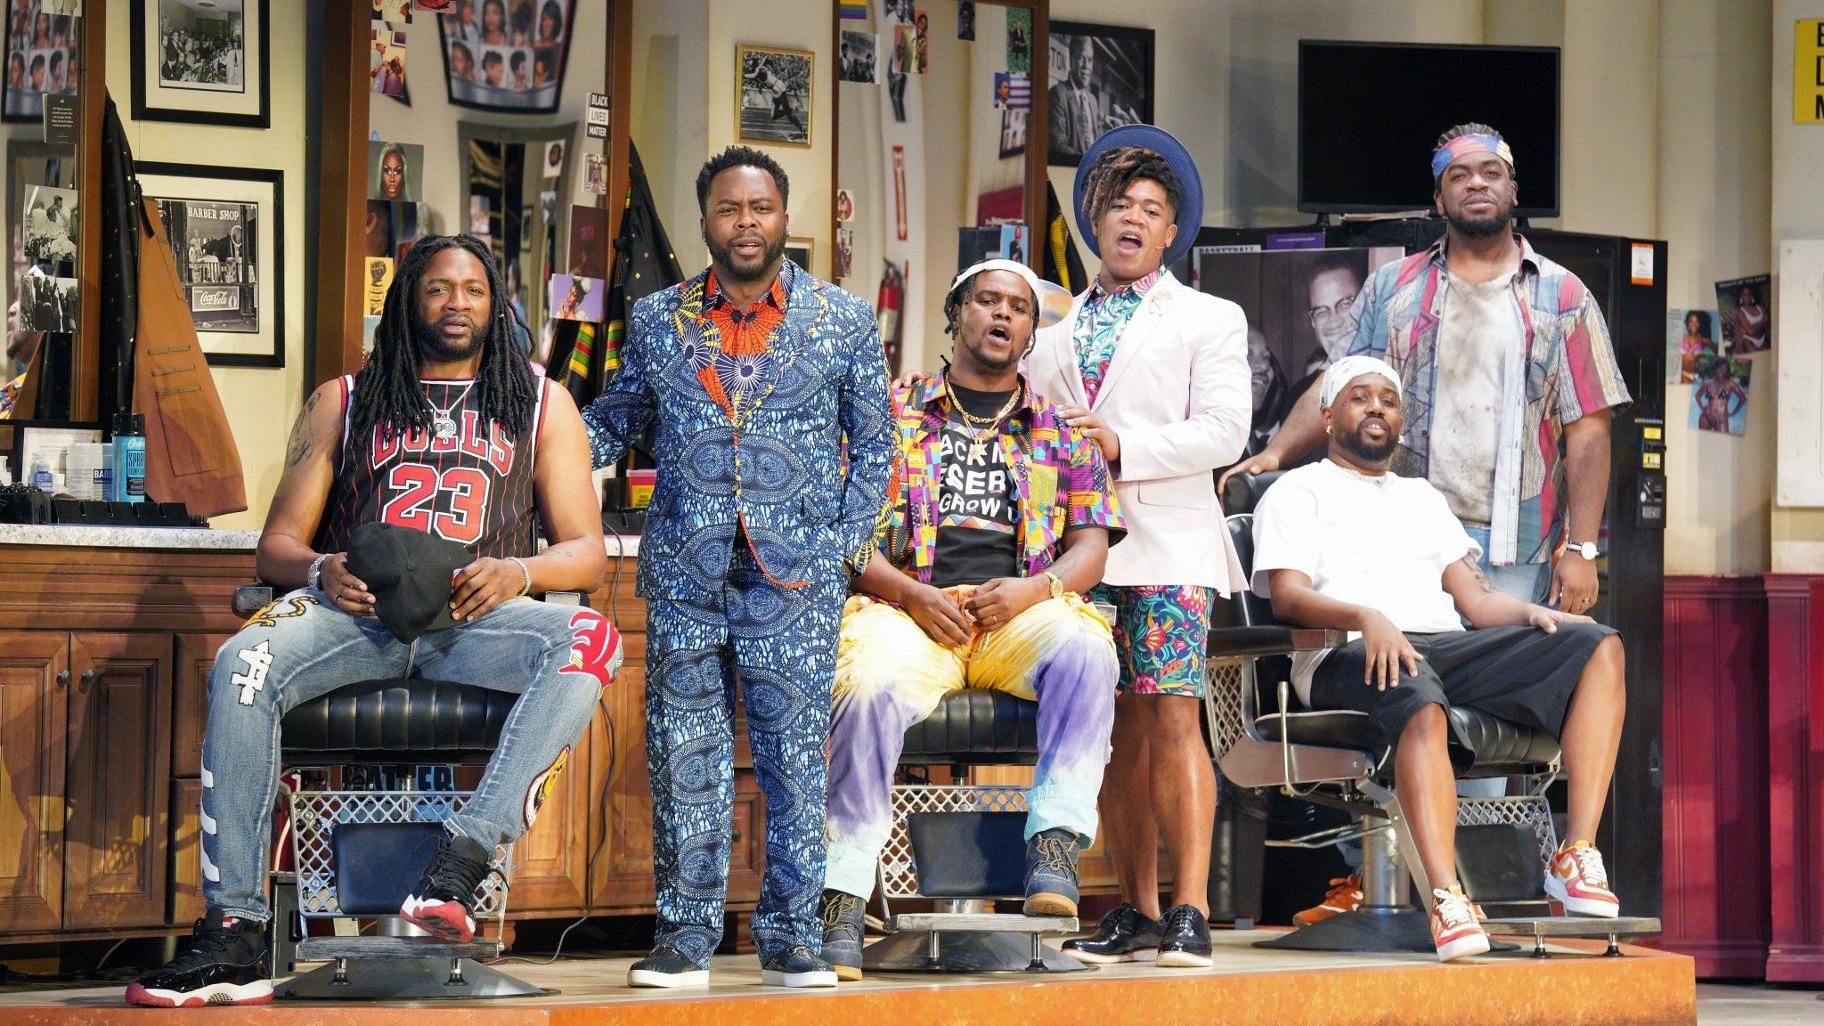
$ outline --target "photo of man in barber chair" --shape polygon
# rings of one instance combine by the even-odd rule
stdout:
[[[1388,466],[1404,427],[1399,375],[1379,359],[1351,355],[1327,370],[1319,397],[1330,446],[1328,459],[1281,475],[1261,497],[1254,513],[1252,587],[1279,619],[1302,627],[1348,631],[1351,640],[1338,648],[1294,652],[1291,685],[1311,711],[1346,710],[1370,716],[1392,749],[1397,805],[1430,891],[1430,932],[1440,961],[1489,951],[1488,936],[1458,877],[1456,770],[1478,760],[1475,747],[1446,715],[1455,707],[1556,739],[1568,781],[1568,839],[1551,854],[1543,879],[1545,895],[1572,915],[1614,919],[1619,909],[1594,839],[1615,763],[1625,708],[1623,648],[1617,632],[1588,618],[1523,601],[1495,590],[1476,563],[1480,550],[1428,481],[1389,473]]]
[[[944,371],[895,389],[901,455],[884,531],[843,612],[832,714],[822,955],[844,980],[862,978],[863,905],[875,890],[878,860],[893,828],[892,784],[909,729],[934,712],[946,696],[968,687],[1002,691],[1038,704],[1036,782],[1026,796],[1024,913],[1029,916],[1076,917],[1078,897],[1077,855],[1094,841],[1098,796],[1109,749],[1118,666],[1109,622],[1082,596],[1102,579],[1108,548],[1126,534],[1100,447],[1068,426],[1049,401],[1033,392],[1018,368],[1038,329],[1066,315],[1071,296],[1016,261],[991,258],[962,271],[945,297],[945,315],[954,342]]]

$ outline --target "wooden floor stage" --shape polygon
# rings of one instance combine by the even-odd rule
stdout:
[[[922,1026],[1024,1024],[1036,1026],[1106,1026],[1219,1023],[1223,1026],[1439,1026],[1695,1024],[1696,996],[1693,962],[1689,957],[1624,945],[1625,957],[1601,957],[1602,943],[1556,942],[1548,959],[1530,958],[1525,949],[1441,965],[1428,955],[1361,955],[1257,949],[1251,943],[1271,933],[1216,931],[1216,965],[1204,970],[1160,969],[1143,962],[1060,976],[877,976],[833,990],[791,991],[762,987],[753,956],[717,956],[709,990],[660,992],[623,986],[630,958],[565,959],[547,967],[509,960],[497,968],[562,993],[541,998],[407,1004],[275,1002],[264,1006],[175,1010],[133,1009],[120,1004],[121,988],[0,994],[0,1022],[13,1026],[71,1026],[120,1022],[221,1026],[593,1026],[600,1023],[633,1026]]]

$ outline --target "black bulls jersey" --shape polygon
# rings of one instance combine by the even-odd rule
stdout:
[[[327,509],[313,545],[319,552],[345,552],[357,526],[376,520],[428,532],[463,545],[478,557],[530,557],[537,553],[539,522],[534,495],[534,461],[547,381],[538,377],[539,394],[529,435],[517,440],[498,424],[482,425],[469,380],[424,380],[426,398],[456,426],[455,432],[419,432],[391,437],[378,425],[368,453],[356,461],[348,438],[353,376],[342,376],[342,439]]]

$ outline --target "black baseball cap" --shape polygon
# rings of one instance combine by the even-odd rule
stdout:
[[[375,598],[375,614],[395,638],[409,644],[425,632],[455,627],[451,606],[453,574],[474,560],[466,547],[423,531],[372,521],[357,528],[347,549],[347,570],[365,583]]]

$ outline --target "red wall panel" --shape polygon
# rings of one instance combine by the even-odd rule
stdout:
[[[1768,574],[1763,577],[1768,603],[1768,792],[1770,832],[1771,930],[1766,976],[1769,981],[1824,983],[1824,575]]]

